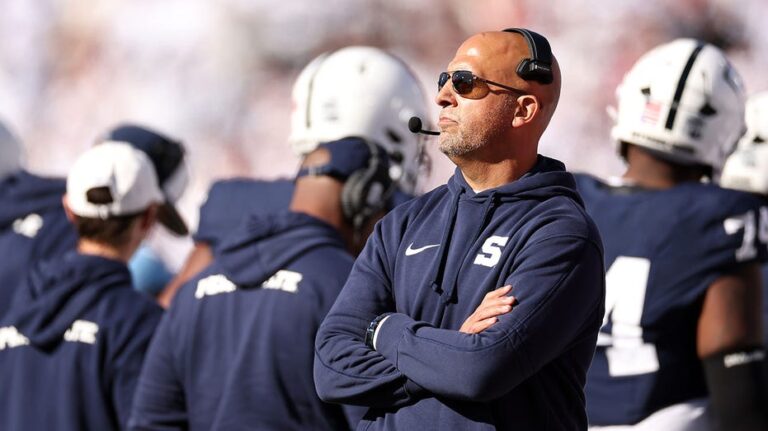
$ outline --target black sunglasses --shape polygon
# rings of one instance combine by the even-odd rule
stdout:
[[[485,97],[490,90],[487,85],[493,85],[504,89],[510,91],[518,93],[525,94],[525,91],[508,86],[479,77],[469,71],[463,70],[459,70],[452,72],[443,72],[439,75],[438,84],[438,90],[439,92],[450,79],[455,92],[465,98],[474,99],[479,99]],[[486,85],[477,85],[477,82],[482,83]]]

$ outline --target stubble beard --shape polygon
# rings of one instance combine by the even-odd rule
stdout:
[[[484,136],[480,133],[466,133],[461,126],[457,126],[454,130],[443,131],[439,138],[439,148],[442,153],[449,157],[460,157],[476,150],[483,146]]]
[[[504,129],[508,127],[507,122],[511,121],[514,110],[514,100],[505,98],[502,105],[484,117],[482,121],[471,121],[463,122],[460,115],[455,126],[442,131],[439,140],[439,150],[450,158],[464,156],[481,148],[489,142],[499,139]]]

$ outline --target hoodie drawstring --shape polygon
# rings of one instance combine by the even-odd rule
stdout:
[[[484,204],[482,219],[478,225],[476,231],[473,236],[470,244],[474,244],[484,229],[488,221],[488,218],[491,213],[493,208],[497,205],[497,198],[496,191],[492,191],[489,195]],[[442,294],[441,298],[443,303],[446,304],[454,300],[455,293],[459,274],[459,271],[456,271],[452,282],[448,284],[447,290]]]
[[[459,199],[464,192],[462,189],[455,196],[452,203],[450,215],[444,228],[440,243],[440,247],[438,253],[438,263],[435,267],[432,278],[431,285],[432,290],[441,294],[441,288],[442,276],[447,260],[449,246],[449,242],[455,223],[458,210]]]
[[[434,291],[441,294],[441,300],[444,305],[454,300],[455,291],[458,275],[458,270],[453,279],[447,286],[445,290],[442,289],[444,272],[450,247],[450,238],[455,226],[460,198],[464,191],[462,190],[456,194],[451,209],[447,224],[444,229],[440,244],[438,265],[436,265],[432,278],[431,287]],[[497,204],[497,199],[496,192],[492,191],[484,202],[483,215],[472,238],[472,243],[476,242],[486,225],[490,214]]]

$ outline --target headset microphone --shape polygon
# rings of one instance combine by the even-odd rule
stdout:
[[[408,124],[409,130],[413,133],[420,133],[430,135],[440,135],[440,132],[424,130],[422,128],[422,120],[418,117],[414,116],[410,118]]]

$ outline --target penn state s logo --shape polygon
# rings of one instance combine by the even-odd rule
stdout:
[[[499,261],[501,257],[503,248],[508,242],[509,237],[496,236],[494,235],[486,239],[479,253],[475,256],[474,264],[489,267],[494,267]]]

